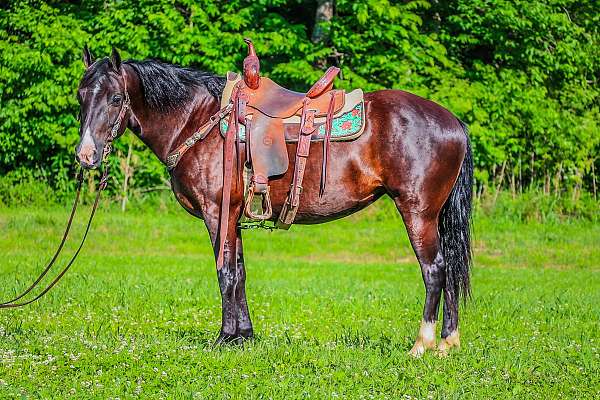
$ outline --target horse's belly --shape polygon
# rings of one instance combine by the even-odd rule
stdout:
[[[379,198],[385,192],[380,179],[381,174],[374,162],[363,155],[361,150],[367,145],[368,141],[357,140],[352,142],[331,142],[329,159],[327,167],[327,177],[325,189],[321,196],[320,191],[323,147],[321,143],[312,143],[302,185],[303,189],[300,198],[300,205],[294,223],[307,224],[326,222],[349,215],[367,206]],[[290,156],[290,167],[284,176],[270,181],[274,216],[278,215],[287,197],[294,169],[294,152]]]
[[[376,190],[360,199],[346,200],[342,202],[339,201],[310,204],[301,205],[294,222],[298,224],[316,224],[335,220],[349,215],[361,210],[374,202],[385,193],[383,190]]]

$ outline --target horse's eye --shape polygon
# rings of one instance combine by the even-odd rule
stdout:
[[[112,97],[112,102],[114,105],[118,105],[120,104],[122,100],[122,96],[117,94]]]

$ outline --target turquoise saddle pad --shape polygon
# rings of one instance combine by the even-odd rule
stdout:
[[[364,102],[360,101],[350,110],[335,117],[332,122],[331,141],[344,141],[353,140],[360,136],[364,130],[365,122],[365,117]],[[286,142],[296,142],[299,129],[299,124],[284,124]],[[325,123],[316,123],[317,128],[311,139],[313,141],[323,140],[325,135]],[[220,123],[220,129],[223,136],[226,132],[228,127],[228,118],[223,118]],[[245,142],[245,127],[240,123],[238,133],[241,142]]]

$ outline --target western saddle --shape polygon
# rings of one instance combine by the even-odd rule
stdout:
[[[242,76],[230,72],[227,76],[227,83],[223,92],[220,112],[211,117],[210,121],[170,155],[166,162],[171,170],[187,150],[209,133],[211,129],[229,115],[225,129],[221,129],[224,139],[224,165],[223,188],[219,233],[219,254],[216,267],[221,268],[229,218],[230,199],[234,165],[237,161],[238,180],[246,185],[242,222],[262,224],[273,217],[269,189],[269,178],[280,176],[287,172],[289,164],[286,142],[297,142],[293,177],[288,195],[275,226],[282,229],[289,229],[298,211],[304,173],[312,139],[324,141],[321,172],[320,195],[324,192],[327,179],[327,166],[333,119],[355,105],[363,102],[362,92],[358,89],[347,95],[343,90],[333,90],[333,83],[340,70],[331,66],[320,79],[305,93],[295,92],[282,87],[266,77],[260,76],[260,63],[251,39],[244,39],[248,47],[248,56],[244,59]],[[241,142],[245,142],[245,162],[242,168]],[[316,130],[324,125],[324,134],[319,138]],[[364,119],[361,128],[358,137],[364,128]],[[244,132],[242,140],[239,133]]]
[[[244,210],[244,217],[251,221],[264,221],[273,217],[269,192],[269,178],[284,174],[288,169],[289,162],[284,132],[284,123],[294,118],[299,119],[299,133],[294,172],[287,200],[276,224],[278,228],[288,229],[292,223],[298,209],[303,177],[311,141],[311,136],[315,130],[315,119],[324,117],[326,121],[326,130],[320,191],[321,195],[325,188],[331,125],[334,113],[344,105],[344,91],[332,89],[334,80],[340,70],[331,66],[322,77],[305,93],[294,92],[280,86],[268,78],[260,76],[260,64],[251,40],[244,39],[248,46],[248,55],[244,60],[242,77],[230,73],[223,97],[223,102],[233,102],[233,108],[225,135],[225,139],[238,137],[238,123],[244,125],[246,148],[246,174],[249,178]],[[259,202],[253,200],[257,195],[262,198]]]

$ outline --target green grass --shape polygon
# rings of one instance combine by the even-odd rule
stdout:
[[[475,218],[475,266],[473,273],[473,299],[461,313],[461,350],[442,360],[431,353],[418,360],[407,356],[419,324],[424,295],[420,273],[400,218],[385,217],[375,209],[334,223],[317,226],[294,226],[290,232],[245,231],[249,302],[257,339],[241,347],[212,348],[220,323],[220,300],[212,255],[204,225],[181,211],[133,212],[123,213],[106,206],[101,209],[81,258],[57,288],[36,304],[20,310],[0,310],[0,398],[353,398],[542,398],[599,398],[600,386],[600,226],[590,222],[566,222],[558,224],[514,223],[509,219]],[[55,248],[67,214],[67,207],[42,210],[0,208],[0,299],[7,299],[31,281]],[[72,237],[81,232],[81,221]]]

